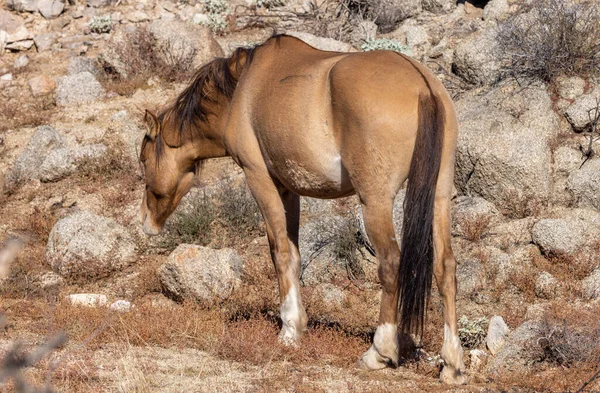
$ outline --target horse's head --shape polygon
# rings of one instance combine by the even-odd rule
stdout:
[[[194,143],[178,143],[181,138],[173,136],[178,134],[172,124],[146,110],[145,119],[147,127],[147,132],[142,143],[140,154],[140,161],[145,170],[146,188],[141,205],[140,214],[144,232],[149,235],[155,235],[159,233],[168,217],[176,208],[184,195],[189,191],[193,184],[195,174],[199,159]]]

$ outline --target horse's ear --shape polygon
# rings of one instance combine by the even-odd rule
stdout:
[[[147,110],[145,110],[145,114],[144,118],[145,124],[146,122],[147,130],[146,135],[152,140],[154,140],[157,136],[160,130],[160,124],[158,119],[151,111]]]

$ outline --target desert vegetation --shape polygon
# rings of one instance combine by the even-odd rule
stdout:
[[[600,10],[593,1],[315,0],[231,0],[80,0],[74,1],[10,0],[0,6],[0,384],[5,392],[178,392],[182,391],[317,392],[454,391],[438,382],[443,328],[442,303],[434,280],[423,337],[404,337],[400,368],[369,372],[355,368],[356,360],[370,345],[378,317],[380,289],[375,259],[355,196],[328,202],[302,197],[300,238],[302,295],[310,326],[298,349],[278,343],[280,301],[264,224],[239,168],[227,158],[204,162],[193,186],[158,237],[148,238],[141,232],[138,210],[144,190],[144,174],[138,162],[145,108],[157,111],[183,89],[200,66],[215,57],[228,55],[237,47],[258,45],[274,33],[290,33],[321,49],[337,51],[395,50],[426,64],[454,96],[459,122],[451,241],[457,261],[458,314],[468,385],[456,391],[591,392],[600,389],[600,212],[599,101]],[[394,204],[394,222],[400,239],[404,196],[402,190]]]

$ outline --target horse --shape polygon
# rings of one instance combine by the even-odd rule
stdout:
[[[192,186],[200,163],[206,159],[229,156],[242,168],[249,188],[264,218],[271,256],[278,278],[282,327],[278,338],[285,344],[296,345],[307,328],[307,316],[301,300],[299,277],[301,261],[298,246],[300,196],[330,199],[358,194],[368,238],[373,245],[379,263],[378,274],[382,289],[379,321],[370,347],[357,363],[365,369],[397,368],[399,360],[399,334],[422,334],[426,307],[434,275],[443,302],[444,338],[441,355],[445,365],[439,377],[444,383],[465,384],[463,352],[458,335],[456,312],[456,265],[451,246],[451,199],[458,125],[452,100],[445,88],[427,68],[405,55],[390,51],[342,53],[318,50],[294,37],[279,34],[252,48],[237,48],[230,57],[214,59],[200,68],[187,88],[158,115],[146,110],[144,118],[148,128],[140,149],[140,159],[146,174],[146,187],[140,211],[144,232],[150,235],[158,234],[169,216]],[[406,191],[401,249],[395,236],[392,215],[394,198],[406,180]]]

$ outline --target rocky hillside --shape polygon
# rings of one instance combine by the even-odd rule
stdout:
[[[453,391],[438,382],[443,326],[440,300],[434,283],[424,332],[398,369],[372,372],[357,370],[353,364],[368,347],[377,321],[380,291],[374,259],[355,196],[328,202],[303,197],[301,222],[302,290],[311,328],[299,348],[282,347],[277,341],[279,303],[264,225],[240,170],[227,158],[205,163],[194,187],[158,237],[146,238],[137,217],[145,182],[138,163],[145,108],[158,110],[181,91],[199,66],[238,47],[259,44],[276,32],[292,34],[321,49],[338,51],[397,50],[420,60],[436,73],[454,97],[459,121],[453,218],[453,245],[457,260],[459,325],[469,383],[455,391],[516,391],[535,392],[596,391],[600,348],[600,114],[600,8],[593,2],[574,0],[232,0],[6,0],[0,7],[0,327],[0,353],[4,360],[0,378],[7,391],[27,391],[23,386],[49,387],[60,392],[292,391],[297,392],[412,391]],[[403,191],[395,202],[394,219],[401,232]]]

